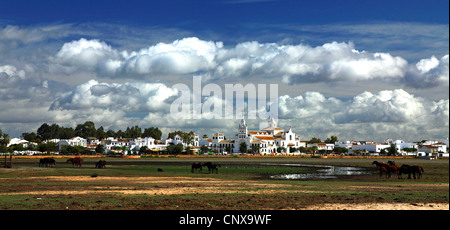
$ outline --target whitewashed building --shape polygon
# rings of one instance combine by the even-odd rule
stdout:
[[[366,151],[372,153],[380,153],[382,149],[389,148],[390,146],[389,144],[379,143],[365,143],[367,144],[357,145],[352,145],[352,151]]]
[[[268,121],[268,127],[264,128],[264,129],[252,131],[248,130],[247,125],[244,118],[242,118],[239,124],[238,131],[235,136],[233,152],[236,153],[242,152],[240,150],[241,143],[246,143],[248,150],[252,151],[256,151],[262,155],[273,154],[281,151],[285,153],[291,153],[291,149],[296,149],[302,146],[301,142],[294,132],[290,128],[286,132],[284,129],[277,127],[277,123],[273,117],[270,117]]]
[[[318,151],[325,151],[330,152],[334,150],[334,146],[336,145],[329,143],[310,143],[312,144],[307,144],[308,147],[311,147],[316,146]]]
[[[63,139],[58,142],[59,149],[61,150],[64,145],[76,146],[87,147],[87,140],[81,137],[77,136],[69,139]]]

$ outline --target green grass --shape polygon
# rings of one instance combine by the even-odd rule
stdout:
[[[250,160],[237,158],[229,159],[217,159],[222,165],[218,174],[208,174],[206,167],[202,173],[191,173],[190,162],[179,162],[179,159],[157,159],[147,164],[137,164],[135,160],[126,161],[126,165],[107,164],[106,169],[95,169],[93,163],[89,162],[80,168],[75,168],[63,162],[58,162],[55,168],[40,168],[29,160],[16,161],[12,170],[3,170],[0,174],[0,210],[14,209],[19,210],[40,210],[45,209],[54,210],[77,209],[105,210],[138,209],[262,209],[301,208],[311,204],[332,203],[384,202],[391,203],[428,203],[432,202],[443,203],[449,203],[449,196],[448,187],[437,186],[436,188],[424,186],[420,187],[421,184],[430,185],[449,184],[449,166],[448,161],[411,161],[415,163],[424,165],[425,171],[421,180],[398,180],[395,175],[391,179],[380,178],[376,175],[368,175],[349,178],[325,180],[271,180],[269,175],[310,172],[309,168],[252,165],[246,164]],[[96,186],[108,187],[146,189],[157,186],[162,187],[175,185],[162,183],[103,182],[99,184],[94,180],[89,182],[83,181],[58,181],[40,180],[35,178],[51,176],[81,176],[90,177],[94,175],[100,180],[107,177],[178,177],[211,178],[245,182],[250,180],[262,186],[256,188],[245,184],[238,186],[220,188],[228,192],[219,194],[207,193],[194,193],[167,195],[122,194],[113,192],[107,193],[95,193]],[[345,159],[330,161],[326,159],[321,161],[306,159],[295,159],[303,163],[310,164],[345,165],[350,166],[371,167],[370,160],[349,160]],[[66,189],[73,191],[84,190],[92,190],[94,193],[73,195],[61,194],[45,194],[35,195],[26,194],[6,195],[1,193],[36,191],[57,191]],[[279,162],[286,163],[287,159],[263,159],[272,163]],[[165,172],[158,172],[157,168],[162,168]],[[353,189],[358,186],[366,189]],[[251,164],[258,160],[251,159]],[[272,193],[259,194],[268,191]],[[367,189],[371,187],[377,189]],[[272,185],[267,187],[263,185]]]

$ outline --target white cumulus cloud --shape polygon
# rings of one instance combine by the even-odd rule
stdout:
[[[95,80],[91,80],[78,86],[73,90],[61,95],[52,103],[50,110],[79,110],[92,108],[112,110],[122,110],[126,113],[158,111],[168,112],[168,104],[164,101],[178,94],[177,90],[170,88],[160,83],[109,83],[100,83]]]
[[[222,42],[205,41],[194,37],[188,37],[168,43],[160,43],[135,51],[119,51],[102,41],[82,39],[64,44],[55,56],[51,58],[51,63],[63,66],[66,71],[87,70],[95,72],[99,77],[148,79],[162,77],[168,75],[182,76],[196,74],[201,74],[207,79],[242,78],[260,77],[271,79],[277,79],[288,84],[296,84],[316,82],[343,81],[364,81],[376,79],[388,80],[394,83],[402,82],[410,87],[432,87],[442,83],[448,84],[448,54],[439,60],[433,56],[429,59],[423,59],[416,64],[409,64],[404,58],[386,53],[361,51],[357,50],[352,42],[333,42],[314,47],[302,44],[296,45],[281,45],[276,43],[242,42],[233,47],[225,47]]]
[[[437,138],[443,138],[448,136],[449,118],[449,100],[430,101],[420,97],[415,96],[401,89],[395,90],[387,90],[381,91],[375,94],[369,92],[365,92],[355,96],[349,100],[341,100],[331,97],[326,97],[320,93],[316,92],[308,92],[303,96],[292,97],[288,96],[281,96],[279,101],[280,117],[282,124],[288,125],[291,123],[292,127],[300,131],[300,135],[311,138],[313,136],[325,138],[324,134],[337,135],[342,138],[347,138],[352,139],[373,137],[383,141],[385,137],[413,139],[419,136],[427,136]]]
[[[449,55],[445,55],[440,59],[438,59],[434,56],[428,59],[423,59],[418,62],[415,66],[411,67],[408,73],[404,79],[405,84],[417,88],[427,88],[436,86],[440,85],[447,86],[449,85]]]

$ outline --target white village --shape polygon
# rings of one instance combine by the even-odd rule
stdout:
[[[19,138],[11,138],[7,146],[13,155],[71,154],[76,152],[61,151],[69,147],[78,147],[76,154],[119,155],[166,154],[215,155],[245,155],[250,154],[264,156],[306,156],[311,155],[370,156],[391,155],[414,156],[426,159],[435,159],[439,157],[449,157],[449,138],[441,140],[424,140],[420,142],[407,142],[403,140],[396,140],[388,139],[382,143],[366,140],[356,140],[336,141],[336,137],[323,142],[316,138],[309,140],[302,140],[300,135],[294,132],[291,127],[287,128],[278,127],[276,120],[272,117],[267,120],[268,127],[259,130],[255,130],[248,126],[243,116],[236,126],[236,133],[234,137],[230,138],[219,132],[213,133],[209,136],[205,134],[201,137],[191,131],[190,133],[178,132],[186,135],[175,134],[172,138],[164,138],[156,139],[152,137],[140,137],[134,138],[112,137],[101,138],[91,137],[85,138],[78,136],[67,139],[51,139],[43,140],[42,143],[51,143],[58,146],[56,150],[39,151],[36,147],[38,143]],[[175,146],[179,146],[178,150],[173,151]],[[395,149],[390,150],[393,146]]]

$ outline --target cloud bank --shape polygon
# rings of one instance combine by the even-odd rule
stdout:
[[[248,77],[277,79],[287,84],[298,84],[314,82],[383,80],[395,83],[402,83],[413,88],[433,87],[440,84],[448,85],[449,80],[448,65],[448,55],[438,59],[434,57],[422,59],[418,63],[410,64],[404,58],[385,53],[374,53],[356,50],[352,42],[333,42],[314,47],[302,44],[296,45],[281,45],[274,43],[261,43],[254,41],[240,43],[233,47],[225,47],[222,42],[204,41],[193,36],[168,43],[161,43],[136,51],[120,51],[101,41],[95,39],[91,40],[81,39],[64,44],[55,56],[50,59],[53,66],[59,66],[69,72],[84,70],[95,71],[98,76],[112,78],[124,78],[149,79],[169,75],[185,75],[200,74],[209,80]]]
[[[280,124],[295,129],[304,138],[315,136],[321,137],[324,133],[341,137],[353,138],[356,130],[358,137],[369,138],[375,136],[379,138],[415,138],[418,133],[435,137],[445,136],[447,131],[441,128],[449,126],[449,100],[430,101],[413,95],[401,89],[381,91],[375,94],[368,92],[361,93],[348,100],[344,100],[325,96],[318,92],[307,92],[303,95],[292,97],[287,95],[279,96],[279,114]],[[76,114],[81,110],[91,113],[106,114],[114,118],[107,124],[116,127],[120,127],[122,121],[135,119],[129,117],[130,114],[141,113],[142,118],[133,120],[141,124],[150,123],[159,126],[170,126],[182,129],[196,126],[211,130],[227,128],[223,131],[231,138],[235,135],[236,120],[190,119],[173,119],[169,114],[169,110],[173,97],[179,97],[177,90],[160,83],[141,83],[107,84],[92,80],[77,87],[71,92],[66,93],[53,102],[51,109],[72,114]],[[254,125],[254,129],[259,128],[258,123],[262,120],[248,120]],[[100,123],[106,121],[99,119]],[[77,114],[73,118],[77,119]]]

